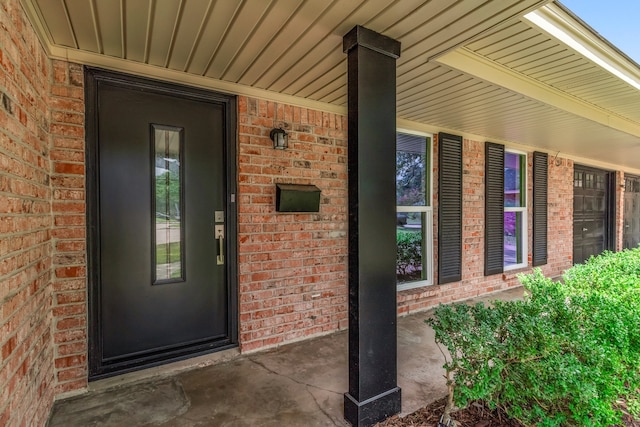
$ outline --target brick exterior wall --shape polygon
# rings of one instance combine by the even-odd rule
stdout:
[[[52,259],[50,170],[48,94],[50,86],[51,67],[17,0],[0,2],[0,238],[0,425],[40,426],[45,423],[54,398],[54,381],[51,300]]]
[[[87,383],[87,307],[85,195],[84,107],[83,66],[60,61],[53,61],[53,75],[50,100],[51,116],[50,134],[51,144],[50,158],[51,162],[52,212],[53,217],[52,238],[54,248],[52,285],[54,360],[57,393],[63,393],[85,387]]]
[[[541,267],[545,275],[553,277],[558,275],[573,265],[573,176],[574,162],[568,159],[549,157],[548,182],[548,263]]]
[[[87,386],[87,301],[85,160],[83,71],[81,65],[48,60],[17,0],[4,0],[0,7],[0,425],[44,425],[55,397],[82,390]],[[245,353],[347,328],[347,120],[346,116],[242,96],[238,97],[238,226],[240,346]],[[465,139],[463,163],[463,278],[459,282],[398,292],[398,314],[407,314],[445,303],[517,286],[517,272],[531,272],[531,268],[484,277],[484,142]],[[573,213],[573,161],[549,156],[548,264],[541,268],[546,275],[557,276],[572,265]],[[275,187],[277,183],[314,184],[322,190],[319,213],[279,213],[275,211]],[[438,142],[434,134],[433,171],[434,266],[437,266]],[[619,248],[622,243],[623,173],[616,174],[617,232]],[[289,132],[289,150],[274,150],[268,132],[274,127],[282,127]],[[531,201],[531,152],[528,156],[528,194]],[[531,249],[531,207],[529,203],[529,253]]]
[[[240,96],[239,101],[238,223],[240,326],[241,351],[249,351],[347,328],[347,214],[346,117],[329,113]],[[316,213],[279,213],[275,211],[276,183],[313,184],[321,189],[320,211]],[[282,127],[289,132],[289,150],[274,150],[268,133],[275,127]]]
[[[625,187],[625,179],[624,172],[618,171],[615,174],[615,190],[616,188],[615,201],[616,215],[615,222],[616,237],[615,240],[615,251],[622,251],[624,244],[624,209]]]
[[[398,314],[406,314],[430,308],[440,303],[447,303],[509,288],[520,285],[516,274],[532,272],[531,267],[484,277],[484,142],[463,139],[463,235],[462,281],[398,292]],[[560,275],[572,265],[573,213],[573,164],[571,160],[550,158],[548,176],[548,263],[540,267],[545,275],[553,277]],[[437,135],[434,135],[433,175],[434,201],[434,264],[437,270],[438,190],[437,174],[438,148]],[[532,204],[528,203],[528,259],[531,264],[532,232]],[[532,200],[532,153],[527,153],[528,165],[527,171],[528,201]],[[433,282],[437,283],[437,271],[435,271]]]

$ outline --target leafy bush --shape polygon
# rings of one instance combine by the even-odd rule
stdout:
[[[414,271],[414,267],[421,265],[422,253],[422,237],[420,232],[407,230],[397,229],[397,273],[402,276],[411,276]]]
[[[637,417],[640,407],[640,253],[639,249],[617,253],[605,253],[567,271],[562,284],[545,278],[539,270],[519,277],[528,292],[524,300],[504,302],[497,301],[494,306],[456,304],[438,306],[434,317],[426,321],[435,329],[437,343],[447,347],[450,354],[444,366],[455,403],[462,408],[474,400],[483,400],[493,407],[500,406],[511,416],[527,425],[554,426],[574,425],[597,426],[620,424],[624,408]]]

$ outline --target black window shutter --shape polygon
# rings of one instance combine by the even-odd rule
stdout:
[[[548,214],[547,210],[548,202],[548,154],[540,152],[533,152],[533,230],[532,235],[533,239],[532,258],[532,265],[536,266],[547,264],[547,228]]]
[[[502,273],[504,264],[504,169],[505,153],[503,145],[489,142],[485,142],[485,267],[485,276],[495,274]]]
[[[438,279],[439,284],[461,281],[462,274],[462,137],[439,132],[438,137],[439,165],[438,163],[439,174],[438,217]]]

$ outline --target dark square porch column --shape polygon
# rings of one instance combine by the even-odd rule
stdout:
[[[401,391],[397,384],[396,217],[395,173],[396,169],[396,60],[400,54],[400,42],[356,25],[343,39],[343,47],[348,56],[348,144],[349,244],[349,390],[344,397],[344,416],[353,426],[369,426],[401,411]]]

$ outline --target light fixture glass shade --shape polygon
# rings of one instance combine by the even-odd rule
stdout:
[[[270,133],[270,137],[272,140],[274,149],[286,149],[288,146],[288,134],[281,128],[273,128]]]

